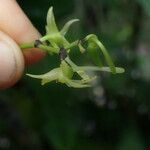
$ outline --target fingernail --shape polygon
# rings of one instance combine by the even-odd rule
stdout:
[[[7,84],[9,84],[14,77],[16,73],[16,61],[15,56],[12,49],[8,44],[3,41],[0,41],[0,88],[2,88]]]

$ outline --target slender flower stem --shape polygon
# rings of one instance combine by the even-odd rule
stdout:
[[[78,45],[79,41],[80,40],[77,40],[73,42],[66,47],[65,48],[65,49],[69,49],[74,47]]]
[[[20,44],[19,47],[22,49],[26,49],[35,47],[34,46],[34,44],[32,43],[22,43],[24,44]]]
[[[37,47],[41,49],[43,49],[41,50],[46,51],[50,53],[57,53],[58,55],[59,49],[52,47],[44,45],[43,46],[42,44]],[[34,48],[34,44],[32,43],[24,43],[26,44],[21,44],[18,46],[22,49]]]
[[[44,45],[40,45],[37,47],[43,50],[51,53],[55,53],[58,54],[59,53],[59,49],[57,48],[52,47]]]

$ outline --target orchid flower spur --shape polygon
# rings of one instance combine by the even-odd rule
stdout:
[[[88,35],[84,38],[82,40],[80,39],[73,42],[69,42],[66,38],[65,36],[69,30],[71,25],[76,22],[80,20],[78,19],[73,19],[67,22],[64,26],[59,32],[59,30],[56,24],[55,19],[53,12],[53,7],[50,7],[47,16],[46,35],[30,44],[22,44],[19,46],[23,49],[35,47],[37,47],[45,51],[49,54],[53,54],[54,53],[58,55],[60,59],[60,65],[47,73],[41,75],[37,75],[27,74],[29,76],[33,78],[41,79],[41,84],[43,85],[52,81],[60,82],[61,83],[65,84],[70,87],[79,88],[91,87],[91,81],[95,80],[96,76],[92,77],[88,74],[91,70],[93,72],[96,71],[103,71],[110,72],[114,74],[119,73],[123,73],[124,69],[119,67],[115,67],[115,66],[110,56],[105,47],[100,41],[96,35],[92,34]],[[78,47],[81,53],[81,54],[87,52],[91,57],[97,66],[79,66],[74,63],[69,56],[69,54],[73,49],[74,47]],[[103,66],[103,64],[98,56],[98,55],[101,51],[102,53],[108,66],[108,67]],[[74,74],[78,75],[79,79],[74,79]]]

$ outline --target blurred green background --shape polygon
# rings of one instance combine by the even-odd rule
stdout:
[[[84,89],[77,89],[69,88],[63,85],[52,83],[45,86],[40,86],[40,82],[25,76],[13,87],[7,90],[0,91],[0,149],[5,150],[85,150],[149,150],[150,148],[150,83],[150,33],[150,0],[61,0],[18,0],[18,2],[27,15],[42,34],[45,34],[45,19],[49,7],[53,5],[57,23],[61,27],[68,19],[77,18],[81,20],[79,24],[74,25],[68,36],[69,39],[73,40],[79,37],[83,37],[89,33],[93,33],[97,34],[109,51],[116,65],[124,67],[126,70],[125,74],[114,75],[103,73],[98,74],[98,79],[94,84],[92,88]],[[46,72],[58,65],[58,58],[54,56],[48,56],[37,64],[27,67],[25,72],[38,74]],[[78,51],[74,51],[72,55],[76,58],[75,63],[83,62]]]

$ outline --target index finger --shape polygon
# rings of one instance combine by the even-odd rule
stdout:
[[[39,38],[40,36],[39,32],[36,29],[32,24],[25,14],[21,9],[15,0],[1,0],[0,5],[0,30],[6,33],[14,40],[19,44],[24,43],[28,43],[33,41]],[[29,49],[25,51],[24,52],[26,63],[33,63],[37,61],[43,57],[44,56],[44,52],[39,49],[38,49],[32,48],[34,49]]]

